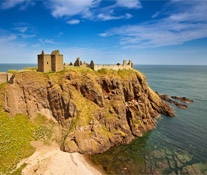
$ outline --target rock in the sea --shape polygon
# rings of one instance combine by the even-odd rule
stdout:
[[[32,118],[36,117],[37,113],[41,113],[49,118],[53,118],[61,124],[64,131],[62,150],[70,152],[77,152],[89,154],[104,152],[114,145],[127,144],[133,140],[135,136],[141,137],[144,133],[156,127],[156,119],[160,113],[171,116],[175,116],[173,109],[165,102],[149,87],[144,74],[134,70],[108,71],[110,72],[100,71],[96,72],[86,68],[83,70],[81,67],[80,70],[73,70],[63,71],[56,73],[22,72],[15,74],[12,82],[8,83],[5,87],[0,90],[0,100],[3,110],[8,111],[12,117],[17,113],[22,113],[26,114]]]
[[[178,102],[171,99],[170,98],[167,94],[160,94],[157,92],[156,92],[159,96],[160,98],[164,100],[169,102],[170,103],[174,104],[179,108],[185,109],[189,107],[188,106],[184,104]]]
[[[171,96],[171,98],[173,98],[179,100],[184,103],[193,103],[194,101],[188,98],[184,97]]]

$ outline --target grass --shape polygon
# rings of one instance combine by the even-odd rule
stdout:
[[[36,67],[26,67],[21,70],[23,71],[37,71],[38,68]],[[8,70],[8,73],[16,74],[22,71],[16,70]]]
[[[79,112],[78,116],[73,122],[71,125],[70,131],[73,131],[76,126],[85,126],[89,125],[90,121],[92,120],[96,120],[92,112],[99,109],[99,107],[95,104],[81,95],[77,90],[73,89],[71,89],[73,97],[74,97],[72,101],[76,104],[77,107]]]
[[[8,83],[7,82],[3,82],[5,83],[0,84],[0,90],[4,87],[6,87],[4,86]]]
[[[26,67],[22,69],[25,71],[37,71],[39,69],[36,67]]]
[[[9,73],[15,74],[19,72],[18,70],[8,70],[8,74]]]
[[[28,165],[25,163],[20,166],[20,167],[10,174],[11,175],[21,175],[22,174],[22,170]]]
[[[8,113],[4,112],[0,109],[0,124],[1,122],[0,129],[0,174],[10,174],[11,171],[14,170],[17,164],[20,160],[25,158],[33,154],[35,150],[29,143],[33,140],[41,140],[45,141],[46,139],[51,137],[52,131],[45,125],[46,123],[46,117],[41,116],[37,116],[37,117],[32,123],[30,120],[28,116],[23,114],[16,114],[14,118],[10,117]],[[16,174],[18,174],[17,171]]]

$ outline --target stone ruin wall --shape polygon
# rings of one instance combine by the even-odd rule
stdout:
[[[9,81],[13,74],[4,72],[0,72],[0,84],[4,83],[5,82]]]
[[[119,69],[123,70],[121,69],[132,69],[131,65],[94,65],[94,68],[92,68],[96,71],[104,68],[107,69],[119,70]]]
[[[116,70],[116,71],[120,69],[122,70],[123,69],[131,69],[133,68],[133,64],[130,59],[128,64],[127,65],[126,60],[123,60],[123,64],[122,65],[118,63],[119,64],[113,65],[96,65],[93,61],[93,59],[90,64],[87,64],[84,60],[83,64],[81,60],[80,62],[80,58],[78,57],[74,64],[71,63],[67,64],[69,63],[64,63],[64,66],[67,67],[71,67],[75,66],[80,67],[89,67],[94,70],[96,71],[104,68],[105,69],[109,69]]]

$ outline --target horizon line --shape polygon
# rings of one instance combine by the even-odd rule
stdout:
[[[145,65],[160,66],[207,66],[207,64],[201,65],[203,64],[132,64],[135,65]],[[29,64],[27,65],[32,64],[36,64],[37,66],[37,63],[0,63],[1,64],[14,64],[12,65],[17,64]],[[103,65],[101,64],[96,64],[99,65]],[[106,65],[108,65],[107,63]]]

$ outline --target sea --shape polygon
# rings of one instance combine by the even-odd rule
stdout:
[[[192,103],[188,103],[188,109],[181,109],[171,104],[175,111],[176,117],[171,117],[162,115],[157,121],[156,129],[146,133],[143,137],[134,139],[131,144],[116,146],[102,154],[97,154],[89,156],[93,163],[100,167],[108,174],[130,175],[149,174],[207,174],[207,66],[188,66],[166,65],[134,65],[134,68],[145,74],[149,85],[154,91],[157,91],[162,94],[167,94],[171,96],[187,97],[195,101]],[[25,67],[36,67],[36,64],[0,64],[0,72],[6,72],[10,69],[15,70],[19,70]]]

